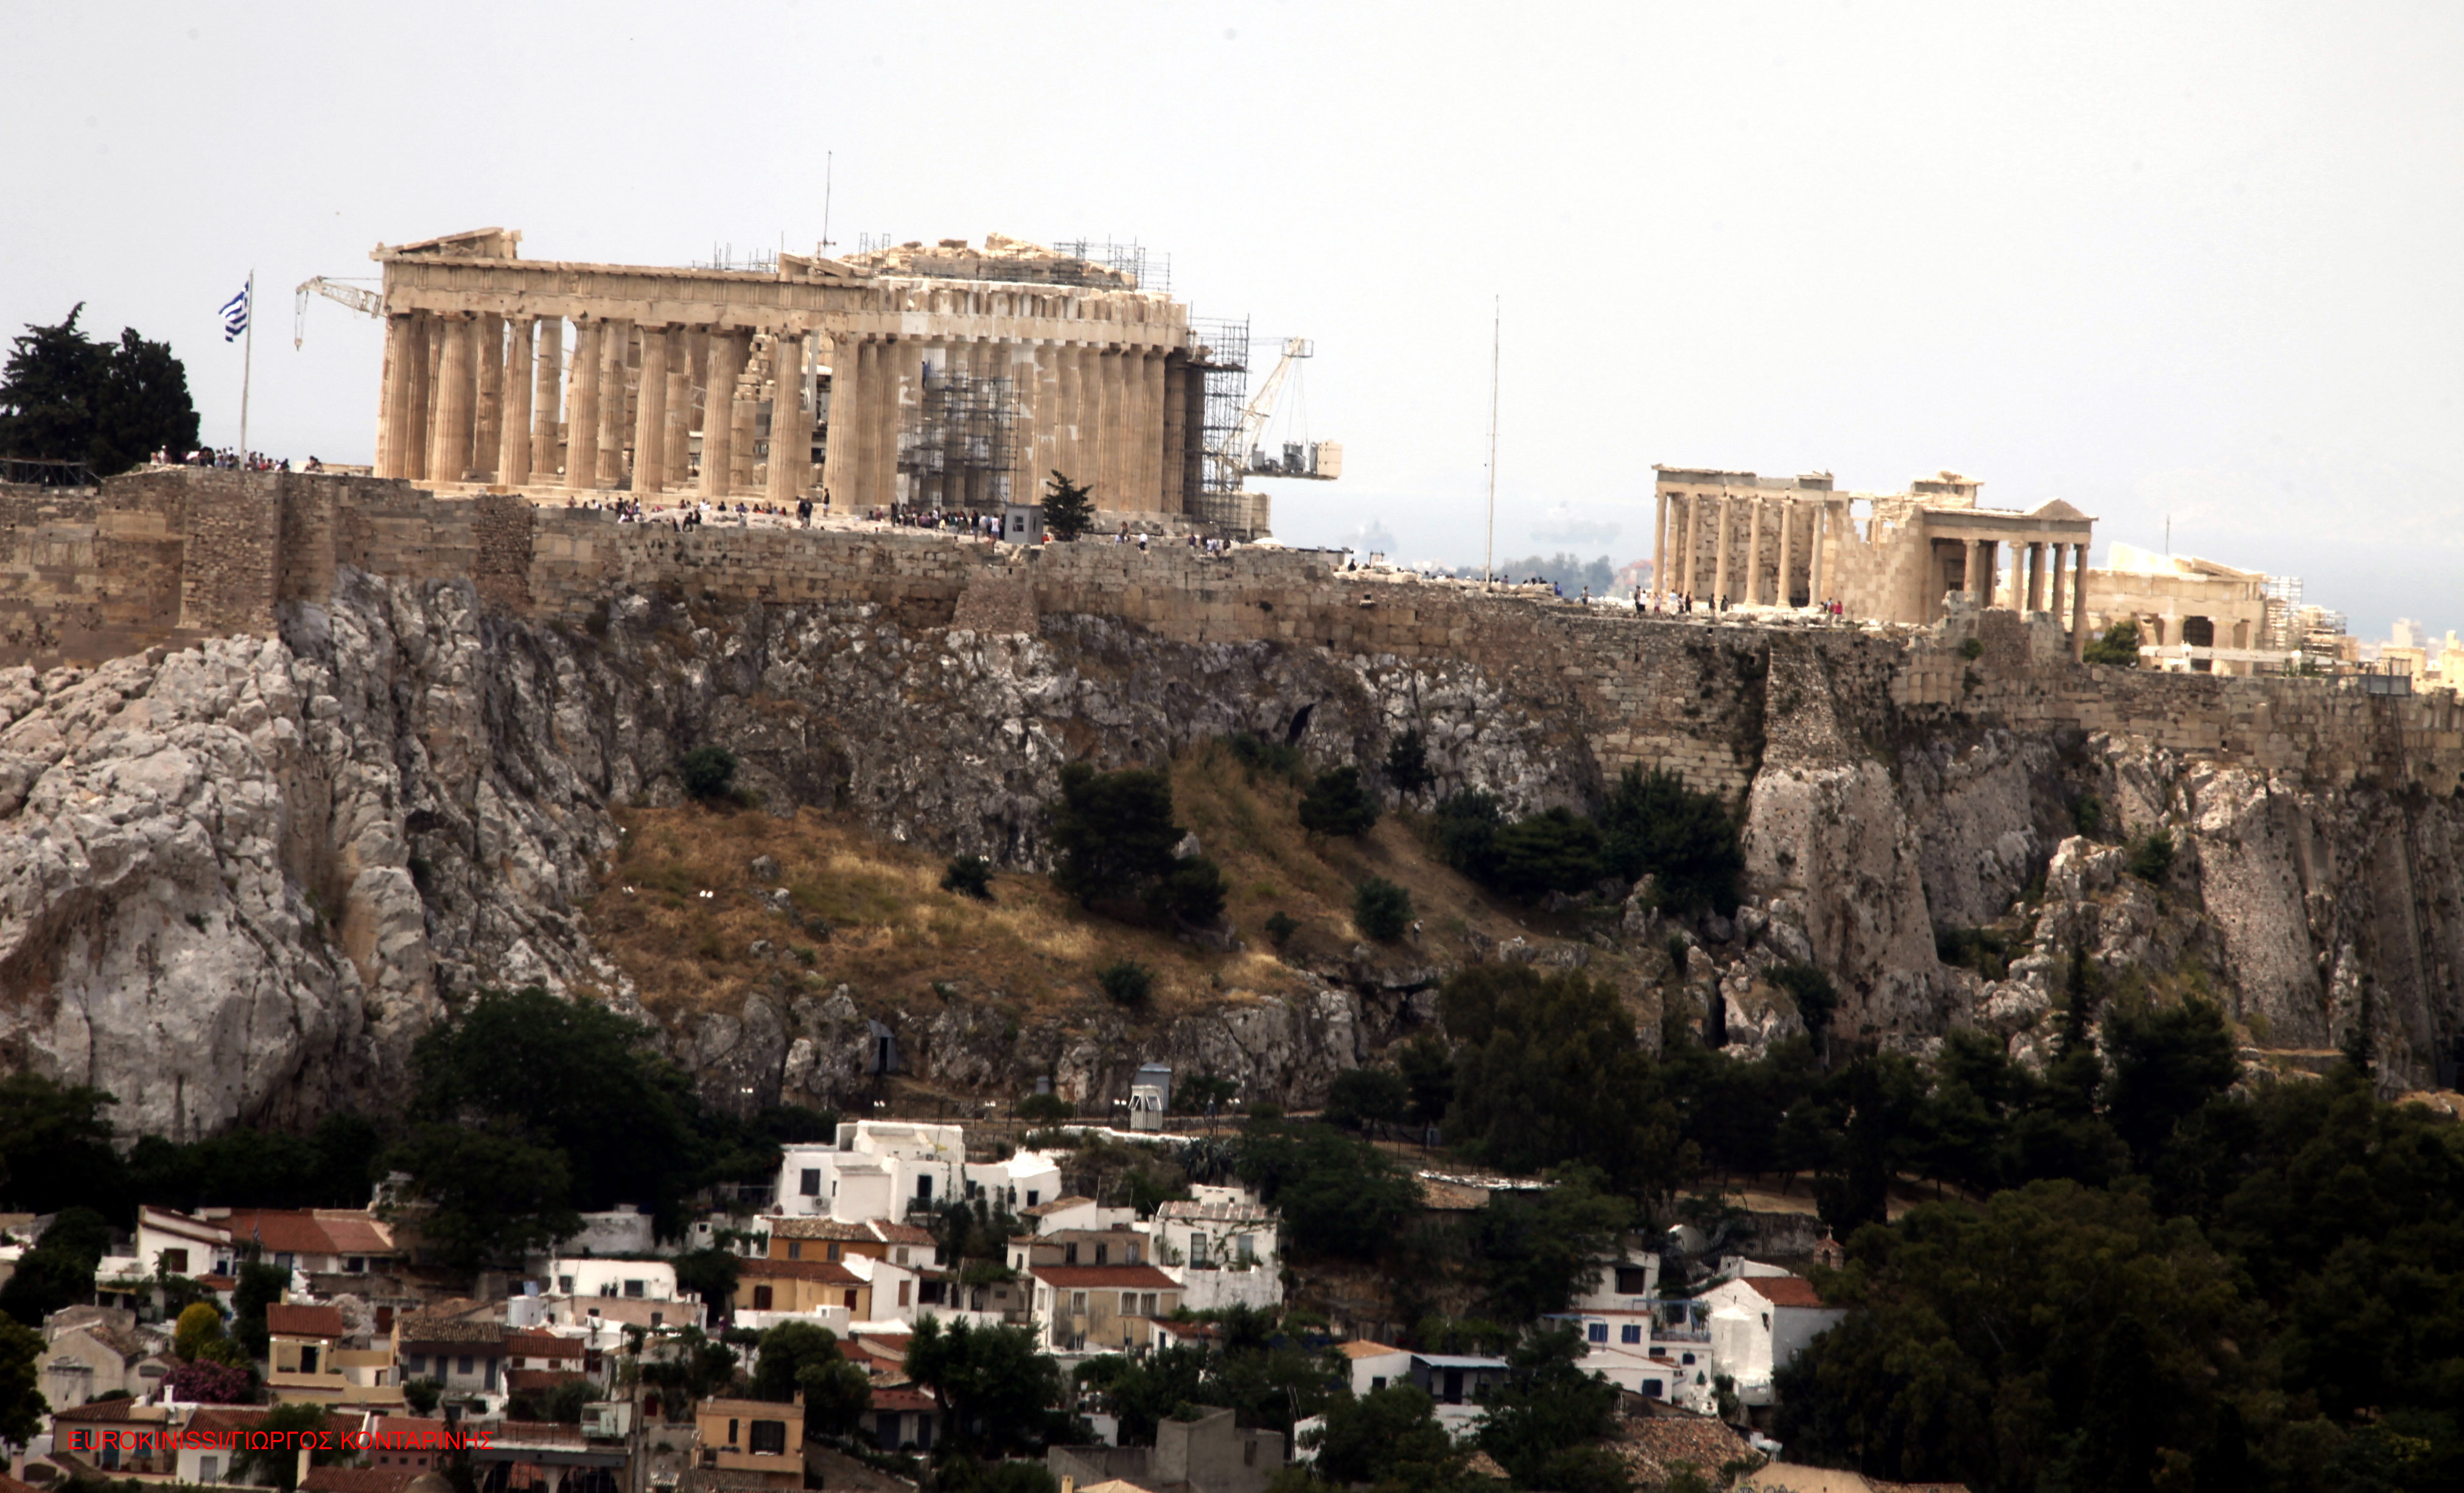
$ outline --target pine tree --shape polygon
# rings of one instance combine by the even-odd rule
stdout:
[[[85,460],[100,475],[112,475],[137,465],[156,447],[186,451],[197,443],[198,422],[181,364],[165,343],[148,342],[125,327],[117,345],[90,339],[77,327],[81,302],[56,326],[31,325],[14,342],[0,377],[0,455],[47,459]]]
[[[1073,541],[1092,526],[1094,510],[1089,486],[1073,482],[1056,468],[1048,480],[1048,491],[1043,502],[1045,528],[1063,542]]]

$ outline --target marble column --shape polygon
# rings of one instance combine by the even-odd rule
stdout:
[[[476,478],[501,482],[501,455],[505,379],[505,317],[489,312],[478,317],[475,324],[476,386],[476,409],[472,471]]]
[[[1829,599],[1825,585],[1826,576],[1825,554],[1826,541],[1831,524],[1831,509],[1828,501],[1817,501],[1809,515],[1808,534],[1809,553],[1809,603],[1817,607]]]
[[[406,477],[405,439],[410,426],[410,397],[414,387],[409,364],[416,345],[415,318],[407,312],[387,315],[384,373],[384,396],[379,435],[379,450],[375,475],[384,479]]]
[[[759,439],[759,402],[747,394],[746,382],[740,371],[729,408],[732,452],[726,481],[728,495],[740,497],[753,491],[757,463],[756,454]],[[739,361],[739,368],[749,367],[751,359],[750,336],[748,332],[744,356]]]
[[[1749,500],[1749,539],[1745,584],[1745,602],[1749,605],[1760,605],[1762,600],[1760,574],[1765,500],[1758,497]]]
[[[564,467],[561,447],[560,396],[562,383],[564,332],[562,317],[542,317],[539,322],[534,357],[534,392],[531,458],[533,479],[540,485],[560,476]]]
[[[665,461],[661,485],[663,491],[684,491],[689,486],[692,468],[691,435],[696,426],[693,416],[693,333],[677,327],[668,332],[669,346],[664,432],[662,443]]]
[[[510,321],[511,335],[501,369],[498,446],[495,462],[496,482],[517,488],[530,482],[533,458],[530,407],[532,389],[533,343],[537,319],[519,316]]]
[[[837,498],[853,513],[861,515],[879,502],[874,476],[879,425],[878,407],[881,398],[883,378],[882,345],[877,338],[865,336],[851,349],[856,372],[854,395],[842,413],[845,439],[848,442],[845,483],[835,490]]]
[[[774,393],[766,496],[771,503],[792,505],[803,491],[809,467],[810,415],[803,403],[803,333],[780,334],[774,345]]]
[[[2065,557],[2069,546],[2057,543],[2048,545],[2050,592],[2048,608],[2057,626],[2065,612],[2066,594]]]
[[[2082,661],[2086,640],[2087,619],[2085,571],[2087,565],[2087,545],[2073,546],[2072,568],[2074,579],[2071,597],[2071,654],[2074,661]]]
[[[1663,595],[1667,589],[1667,533],[1671,506],[1667,493],[1662,491],[1656,495],[1655,522],[1653,535],[1653,551],[1652,592],[1654,596]]]
[[[642,350],[633,435],[633,490],[636,496],[662,493],[667,467],[665,452],[667,419],[669,328],[651,323],[641,325]]]
[[[1969,539],[1964,542],[1965,550],[1962,591],[1964,596],[1973,601],[1977,597],[1980,588],[1979,567],[1981,546],[1975,539]]]
[[[633,393],[631,387],[633,323],[625,319],[609,319],[603,326],[601,345],[602,361],[598,471],[595,485],[602,490],[614,490],[622,486],[626,474],[626,451]]]
[[[1711,593],[1712,605],[1716,611],[1727,594],[1729,584],[1729,554],[1731,540],[1731,501],[1725,493],[1717,500],[1716,545],[1713,586]]]
[[[1165,446],[1164,430],[1166,401],[1165,354],[1161,349],[1149,348],[1143,356],[1147,378],[1140,442],[1147,467],[1144,488],[1145,501],[1151,510],[1169,511],[1165,500]]]
[[[568,490],[594,491],[598,482],[602,415],[601,384],[606,363],[602,348],[607,334],[605,321],[584,319],[576,321],[576,344],[568,380],[566,451],[563,484]]]
[[[403,478],[419,480],[427,479],[429,432],[432,422],[433,373],[439,338],[432,313],[413,313],[411,341],[408,352],[409,386],[407,418],[402,440]]]
[[[715,501],[723,500],[732,494],[735,458],[735,389],[745,357],[747,333],[730,330],[714,332],[711,336],[703,405],[701,468],[697,490],[703,499]]]
[[[1778,503],[1778,559],[1776,578],[1777,591],[1773,604],[1785,608],[1794,607],[1791,571],[1792,564],[1792,526],[1796,503],[1792,500],[1784,500]]]
[[[1079,468],[1078,432],[1083,397],[1079,346],[1066,342],[1055,345],[1050,350],[1055,369],[1056,406],[1053,421],[1053,448],[1050,466],[1073,481],[1086,481]],[[1049,473],[1039,474],[1039,502]]]
[[[1679,564],[1680,584],[1677,591],[1689,597],[1695,594],[1699,571],[1699,548],[1703,494],[1684,496],[1685,513],[1683,546]]]
[[[2028,578],[2024,611],[2032,614],[2044,609],[2045,553],[2046,546],[2042,541],[2028,543],[2025,549]]]
[[[466,313],[456,313],[445,320],[444,350],[439,365],[436,422],[432,433],[429,464],[431,481],[459,482],[467,472],[473,412],[473,319]]]

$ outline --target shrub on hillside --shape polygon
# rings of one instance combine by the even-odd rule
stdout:
[[[1413,904],[1407,889],[1381,877],[1370,876],[1355,888],[1353,906],[1354,923],[1364,935],[1377,942],[1390,943],[1401,937],[1415,918]]]
[[[1366,834],[1377,821],[1379,809],[1364,788],[1357,767],[1348,764],[1320,772],[1299,804],[1299,819],[1304,829],[1314,835],[1355,837]]]
[[[2130,874],[2151,883],[2162,883],[2175,860],[2177,846],[2168,830],[2158,829],[2149,832],[2132,843],[2128,856],[2127,868]]]
[[[1494,837],[1504,819],[1497,796],[1478,790],[1464,789],[1448,795],[1438,805],[1432,832],[1438,853],[1448,865],[1475,881],[1487,883],[1494,872]]]
[[[1427,762],[1425,734],[1416,726],[1404,731],[1390,744],[1384,762],[1384,774],[1388,782],[1400,793],[1411,794],[1434,785],[1436,774]]]
[[[1135,769],[1100,773],[1085,763],[1073,763],[1062,770],[1062,799],[1053,809],[1053,839],[1057,853],[1053,881],[1086,906],[1137,900],[1152,918],[1208,924],[1220,917],[1229,890],[1219,867],[1202,857],[1176,857],[1174,851],[1184,833],[1174,821],[1170,780],[1162,771]]]
[[[991,889],[992,864],[981,858],[970,855],[954,857],[947,865],[939,885],[944,890],[988,902],[992,900]]]
[[[1099,969],[1095,975],[1099,988],[1114,1004],[1133,1009],[1146,1007],[1152,996],[1153,971],[1143,965],[1132,960],[1120,960]]]
[[[1629,765],[1599,814],[1608,871],[1628,881],[1647,874],[1656,877],[1661,906],[1683,914],[1709,909],[1725,916],[1735,912],[1745,862],[1734,817],[1716,794],[1690,791],[1679,774],[1661,769],[1646,773]]]
[[[736,756],[724,746],[707,745],[691,749],[678,762],[679,776],[687,792],[699,799],[712,800],[729,796],[737,766]]]
[[[1533,901],[1551,892],[1573,893],[1587,888],[1603,875],[1602,837],[1594,822],[1562,806],[1499,828],[1492,838],[1493,869],[1490,881],[1498,890],[1514,897]]]

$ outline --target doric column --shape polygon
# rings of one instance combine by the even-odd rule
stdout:
[[[1185,478],[1190,433],[1187,421],[1187,385],[1189,374],[1185,358],[1177,354],[1163,354],[1159,358],[1162,373],[1159,414],[1162,424],[1160,453],[1160,483],[1159,507],[1167,514],[1183,514],[1189,510]]]
[[[383,478],[401,478],[407,475],[403,442],[410,424],[410,399],[414,382],[409,366],[416,340],[414,318],[407,312],[387,315],[376,475]]]
[[[474,327],[476,373],[475,427],[471,466],[474,476],[501,482],[502,422],[505,394],[505,317],[489,312],[478,317]]]
[[[1762,548],[1763,517],[1766,501],[1757,497],[1749,500],[1749,543],[1745,583],[1745,601],[1749,605],[1759,605],[1761,601],[1760,568]]]
[[[1965,566],[1963,573],[1963,594],[1972,602],[1977,599],[1980,589],[1979,566],[1981,546],[1977,540],[1971,538],[1965,541]]]
[[[877,341],[869,336],[852,339],[844,346],[841,362],[852,375],[844,397],[834,391],[829,459],[839,475],[830,484],[836,506],[859,513],[872,502],[871,462],[877,420],[873,410],[879,396],[880,348]]]
[[[743,356],[738,361],[739,371],[731,399],[729,417],[732,430],[732,454],[726,480],[728,496],[740,496],[752,492],[757,463],[756,452],[759,441],[759,403],[751,396],[742,370],[751,365],[751,334],[746,333]]]
[[[683,491],[688,486],[692,466],[691,436],[696,427],[693,415],[693,333],[677,327],[668,333],[669,348],[663,447],[665,460],[661,485],[662,491]]]
[[[407,398],[407,418],[401,441],[402,477],[423,481],[428,474],[429,432],[432,426],[433,372],[439,338],[433,314],[416,311],[412,316],[411,340],[407,352],[409,388]]]
[[[1796,519],[1796,501],[1792,497],[1779,500],[1779,596],[1771,596],[1771,601],[1780,606],[1796,606],[1796,587],[1789,583],[1789,565],[1793,564],[1789,552],[1789,532]]]
[[[1148,348],[1143,359],[1147,378],[1141,445],[1148,470],[1144,485],[1145,500],[1152,510],[1171,511],[1165,501],[1165,467],[1166,444],[1163,427],[1166,419],[1167,394],[1165,372],[1166,355],[1160,348]]]
[[[2082,661],[2086,638],[2087,617],[2085,571],[2087,567],[2087,545],[2073,546],[2073,583],[2072,589],[2071,651],[2074,661]]]
[[[1063,341],[1047,349],[1053,362],[1056,403],[1053,420],[1053,447],[1048,465],[1075,481],[1084,482],[1088,479],[1079,467],[1079,424],[1082,418],[1083,391],[1080,347]],[[1038,473],[1038,501],[1049,473]]]
[[[1731,500],[1725,492],[1717,501],[1716,545],[1712,593],[1712,606],[1717,609],[1728,592],[1729,579],[1729,554],[1731,539]]]
[[[517,487],[531,481],[532,455],[532,426],[530,412],[532,387],[533,344],[537,319],[520,316],[510,321],[511,338],[501,368],[498,449],[495,462],[496,482]]]
[[[1662,490],[1656,492],[1655,520],[1653,534],[1653,564],[1651,591],[1655,597],[1666,591],[1668,547],[1667,535],[1671,506],[1667,493]]]
[[[735,453],[735,390],[746,352],[746,332],[731,330],[712,333],[708,354],[709,366],[703,402],[702,447],[698,492],[703,499],[715,501],[726,499],[733,491]]]
[[[468,313],[454,313],[446,318],[444,346],[438,372],[437,414],[431,436],[429,467],[431,481],[459,482],[466,473],[472,435],[473,405],[473,321]]]
[[[633,489],[637,496],[665,491],[668,381],[669,328],[655,323],[641,324],[642,352],[633,435]]]
[[[2024,611],[2031,613],[2043,611],[2045,599],[2045,545],[2041,540],[2028,543],[2025,549],[2028,577]]]
[[[1692,494],[1684,496],[1685,514],[1683,529],[1683,542],[1678,568],[1680,582],[1677,589],[1681,593],[1690,596],[1695,594],[1699,571],[1699,547],[1702,505],[1705,501],[1704,495]]]
[[[627,319],[610,319],[603,324],[600,351],[602,360],[598,470],[595,486],[605,491],[621,487],[626,472],[626,445],[629,432],[633,323]]]
[[[2066,594],[2066,574],[2065,558],[2069,546],[2056,543],[2049,545],[2050,594],[2049,609],[2057,626],[2065,612]]]
[[[1831,525],[1831,506],[1828,501],[1816,501],[1809,517],[1808,535],[1809,556],[1809,604],[1818,607],[1830,598],[1826,587],[1826,544]]]
[[[603,347],[608,325],[603,319],[576,319],[576,345],[569,376],[564,485],[568,490],[590,491],[598,486],[600,440],[603,426],[601,387],[605,362]]]
[[[534,392],[531,457],[533,480],[542,486],[561,473],[560,397],[563,371],[563,320],[560,317],[539,318],[534,356]]]
[[[793,504],[805,487],[809,467],[811,418],[803,402],[804,333],[782,333],[774,342],[774,393],[766,498],[773,503]]]

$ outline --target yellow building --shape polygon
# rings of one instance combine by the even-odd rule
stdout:
[[[696,1409],[695,1460],[702,1468],[758,1475],[765,1487],[802,1488],[803,1482],[802,1405],[725,1397],[703,1400]]]

